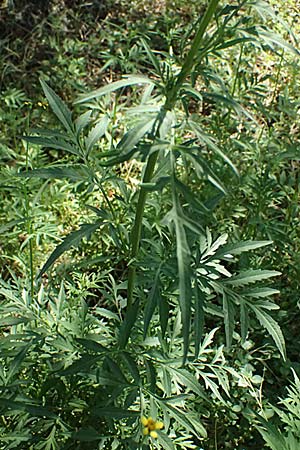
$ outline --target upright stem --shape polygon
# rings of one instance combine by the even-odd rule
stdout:
[[[195,59],[202,43],[202,39],[211,19],[215,12],[218,4],[220,0],[210,0],[210,2],[198,28],[191,47],[186,57],[179,74],[173,86],[167,94],[166,101],[161,113],[155,133],[153,135],[153,141],[158,137],[160,126],[165,117],[168,110],[172,110],[177,100],[178,94],[185,80],[190,74],[195,63]],[[140,243],[143,217],[147,194],[147,190],[143,187],[141,187],[139,194],[134,223],[131,234],[130,239],[131,250],[130,254],[131,258],[131,265],[129,266],[128,281],[127,308],[131,307],[133,303],[133,297],[136,273],[136,268],[132,262],[136,257],[138,253]],[[142,183],[148,183],[151,181],[154,171],[158,156],[158,150],[150,155],[147,161],[142,181]]]
[[[131,249],[130,255],[132,260],[136,257],[138,253],[140,242],[144,210],[147,194],[147,190],[143,187],[141,187],[139,194],[134,223],[131,233],[130,239]],[[148,159],[144,173],[142,183],[148,183],[151,181],[154,171],[158,156],[158,151],[151,153]],[[136,271],[136,266],[132,264],[129,266],[128,277],[128,286],[127,307],[131,307],[133,300],[133,293],[135,281]],[[159,116],[158,124],[153,136],[153,142],[159,133],[160,126],[164,119],[166,114],[166,109],[162,109],[160,118]]]
[[[32,226],[32,219],[30,216],[30,204],[29,200],[27,183],[26,181],[23,191],[25,202],[25,210],[26,226],[26,230],[28,235],[29,255],[29,263],[30,285],[30,296],[32,301],[34,294],[34,263],[33,258],[34,258],[33,254],[32,231],[33,231]],[[27,142],[26,145],[26,171],[30,170],[29,169],[29,147]]]
[[[176,101],[178,93],[181,87],[185,80],[190,74],[193,68],[197,54],[201,46],[203,36],[208,26],[220,0],[211,0],[203,17],[199,25],[199,27],[195,36],[191,47],[186,57],[176,81],[173,87],[170,91],[170,94],[167,98],[166,105],[166,109],[172,109]]]

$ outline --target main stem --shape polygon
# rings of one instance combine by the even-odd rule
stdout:
[[[191,72],[193,68],[197,54],[201,46],[203,36],[216,10],[218,4],[220,0],[211,0],[201,21],[195,36],[191,47],[185,59],[180,72],[173,86],[167,94],[165,104],[162,111],[159,123],[153,136],[153,141],[158,137],[160,125],[164,119],[167,111],[173,109],[177,100],[178,94],[184,82]],[[139,194],[134,223],[131,233],[130,240],[131,251],[130,252],[130,264],[128,274],[128,283],[127,308],[131,307],[133,303],[133,298],[136,274],[136,268],[134,264],[134,260],[137,256],[140,244],[143,216],[147,195],[147,191],[142,185]],[[147,161],[146,166],[142,180],[142,184],[151,182],[158,156],[158,150],[150,155]]]

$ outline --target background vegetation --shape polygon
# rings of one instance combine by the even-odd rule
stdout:
[[[295,450],[300,449],[299,282],[299,74],[299,22],[297,2],[249,1],[233,2],[168,0],[122,1],[5,1],[0,4],[0,234],[0,449],[161,449],[248,450],[252,449]]]

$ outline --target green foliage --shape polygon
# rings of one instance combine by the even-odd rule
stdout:
[[[267,2],[255,1],[226,5],[213,0],[205,8],[195,4],[174,6],[174,2],[159,2],[159,19],[155,18],[157,3],[127,5],[120,0],[108,16],[109,4],[100,13],[95,2],[69,8],[53,0],[36,15],[26,6],[35,21],[48,14],[46,25],[55,31],[40,41],[51,49],[55,71],[45,64],[33,74],[32,91],[21,81],[12,88],[9,81],[17,70],[10,56],[22,47],[19,39],[13,44],[9,34],[5,67],[1,131],[1,233],[1,260],[7,264],[1,269],[0,448],[45,449],[200,449],[261,449],[264,441],[271,449],[296,449],[298,443],[297,413],[298,377],[282,403],[288,412],[274,407],[277,416],[268,421],[269,403],[289,367],[299,368],[291,358],[295,349],[293,324],[299,312],[296,295],[299,270],[297,262],[298,230],[297,130],[292,130],[289,120],[297,117],[297,60],[286,63],[297,56],[296,34]],[[165,425],[143,435],[142,416]],[[36,97],[38,75],[46,101],[34,104],[29,97]],[[5,10],[8,23],[13,20],[12,11],[21,7],[17,2]],[[44,36],[42,25],[37,24],[30,39]],[[94,23],[93,13],[102,18],[101,33]],[[290,298],[295,298],[285,312],[279,309]],[[23,22],[26,18],[20,11],[14,20]],[[40,48],[38,38],[34,51]],[[67,106],[77,96],[72,107]]]
[[[285,450],[296,450],[299,446],[300,442],[299,438],[300,434],[299,408],[300,404],[300,380],[294,372],[295,382],[289,386],[287,390],[287,397],[280,401],[280,403],[285,409],[274,407],[275,413],[279,416],[281,424],[284,426],[284,434],[281,429],[269,423],[264,417],[258,417],[258,423],[257,427],[264,439],[268,447],[274,450],[284,449]]]

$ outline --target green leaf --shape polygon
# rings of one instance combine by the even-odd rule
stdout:
[[[92,110],[89,110],[79,116],[76,120],[75,123],[75,127],[77,135],[77,137],[79,136],[81,132],[88,124],[89,123],[92,112]]]
[[[190,326],[191,318],[192,298],[191,275],[190,265],[191,255],[184,227],[180,216],[184,215],[177,197],[176,197],[173,209],[172,219],[175,225],[176,243],[177,265],[178,269],[179,289],[179,301],[181,313],[183,338],[184,344],[184,351],[183,360],[185,361],[188,353],[189,345]]]
[[[272,277],[281,275],[281,272],[266,270],[257,269],[255,270],[250,270],[244,271],[223,281],[224,284],[228,284],[239,287],[242,286],[259,281],[270,278]]]
[[[214,48],[214,51],[218,51],[222,49],[228,48],[237,45],[249,42],[253,42],[254,39],[251,37],[240,37],[242,38],[238,38],[224,41],[224,42],[218,45]]]
[[[195,311],[194,324],[195,346],[195,359],[197,359],[199,355],[200,346],[204,328],[204,319],[205,315],[204,310],[205,296],[204,292],[200,289],[196,279],[194,288],[195,296]]]
[[[156,372],[155,367],[153,363],[150,359],[146,359],[146,357],[144,360],[146,368],[147,380],[147,381],[150,385],[150,390],[153,394],[155,392],[156,384]]]
[[[262,41],[267,44],[272,48],[273,48],[273,44],[275,44],[275,46],[279,46],[280,48],[285,49],[291,52],[295,55],[299,57],[300,53],[295,47],[285,40],[278,34],[265,29],[261,27],[255,27],[251,28],[248,28],[246,31],[248,34],[253,35],[258,37],[259,41]]]
[[[112,374],[114,378],[120,381],[120,383],[124,385],[128,384],[128,382],[123,372],[118,364],[111,358],[107,355],[105,358],[104,362],[104,366],[106,366],[106,369]]]
[[[191,128],[196,134],[201,143],[203,143],[210,149],[223,159],[231,168],[235,173],[237,176],[238,174],[238,170],[230,159],[215,143],[212,138],[204,132],[200,126],[196,123],[192,121],[187,122],[190,124]]]
[[[164,114],[162,110],[158,115],[159,125],[159,135],[160,139],[164,142],[168,134],[174,125],[176,121],[176,119],[173,111],[168,111]],[[161,119],[162,116],[162,121]]]
[[[182,146],[175,146],[173,150],[177,149],[181,152],[184,152],[187,158],[187,159],[191,160],[194,165],[197,176],[200,180],[206,179],[225,195],[228,194],[222,182],[219,178],[216,173],[211,170],[208,164],[205,160],[201,155],[200,152],[203,149],[196,147],[191,148]],[[194,152],[197,151],[197,154]]]
[[[223,302],[224,322],[225,326],[226,344],[229,349],[231,347],[234,329],[235,323],[235,308],[233,303],[231,299],[225,294],[227,293],[223,293]]]
[[[197,430],[195,429],[193,425],[189,420],[189,414],[185,411],[183,412],[167,403],[163,403],[171,417],[173,418],[181,425],[190,433],[195,435],[197,437],[201,436],[206,438],[207,434],[204,428],[201,424],[197,424]]]
[[[88,442],[97,441],[103,438],[103,436],[98,433],[94,428],[82,428],[77,431],[72,433],[72,436],[71,436],[73,440],[77,440],[81,442]]]
[[[126,133],[118,144],[116,148],[120,151],[120,155],[126,154],[126,153],[130,152],[148,131],[152,130],[153,127],[157,119],[149,119],[149,117],[140,122]]]
[[[74,125],[72,119],[72,113],[66,105],[54,91],[49,87],[45,81],[40,80],[43,90],[50,106],[54,113],[65,128],[71,135],[74,135]]]
[[[92,224],[82,224],[79,230],[72,232],[64,238],[63,242],[57,246],[48,259],[44,265],[39,273],[37,278],[40,278],[44,272],[46,272],[53,264],[64,252],[68,251],[71,247],[79,245],[80,241],[84,238],[89,239],[90,235],[99,228],[102,222],[98,221]]]
[[[256,0],[249,2],[249,6],[253,7],[259,14],[263,19],[264,21],[268,21],[271,18],[276,24],[276,22],[280,23],[283,27],[294,40],[296,40],[296,38],[291,27],[288,24],[282,17],[281,14],[279,14],[277,10],[273,9],[271,5],[267,2],[262,0]]]
[[[105,133],[107,129],[109,123],[109,119],[108,116],[104,116],[91,130],[85,140],[86,147],[88,154],[92,148],[95,144]]]
[[[115,419],[128,418],[137,417],[140,415],[140,411],[130,410],[125,410],[121,408],[115,407],[104,407],[106,408],[94,407],[96,408],[92,408],[91,413],[99,417],[106,417]]]
[[[144,312],[144,338],[145,340],[147,334],[148,328],[156,307],[157,305],[160,301],[161,300],[160,295],[160,268],[159,266],[159,270],[157,270],[151,290],[146,302],[146,304]]]
[[[72,144],[68,141],[61,138],[55,137],[51,137],[29,136],[22,136],[22,139],[35,145],[43,146],[43,147],[61,150],[63,150],[75,155],[80,156],[80,152],[78,148],[73,144]]]
[[[274,341],[284,360],[286,360],[286,354],[285,343],[283,335],[281,329],[278,324],[268,313],[252,304],[248,303],[249,308],[251,308],[254,313],[261,324],[269,333],[272,337]]]
[[[249,318],[247,305],[243,302],[241,302],[240,309],[240,316],[241,336],[242,340],[244,343],[247,337],[249,326]]]
[[[191,373],[184,369],[177,369],[170,366],[166,368],[169,373],[177,378],[178,382],[194,393],[196,394],[203,399],[207,400],[207,397],[200,383],[199,382]]]
[[[242,294],[244,296],[255,298],[264,298],[273,295],[278,294],[281,292],[279,290],[265,287],[261,287],[263,288],[256,288],[250,289],[246,291],[243,291]]]
[[[142,38],[141,41],[145,49],[149,59],[151,62],[156,71],[156,74],[160,76],[160,78],[162,78],[162,74],[160,66],[160,62],[153,51],[151,49],[145,39]]]
[[[28,344],[23,347],[9,364],[9,368],[8,372],[6,376],[6,382],[8,383],[17,373],[21,365],[25,358],[30,347],[30,344]]]
[[[62,166],[64,165],[56,166],[52,166],[47,168],[35,169],[23,172],[18,173],[17,176],[22,177],[30,178],[37,177],[44,179],[61,179],[66,178],[70,180],[75,182],[82,181],[86,181],[90,179],[91,175],[88,168],[82,164],[74,164],[70,165]]]
[[[158,436],[157,440],[163,450],[175,450],[175,446],[173,442],[164,432],[158,431],[157,430]]]
[[[90,368],[99,361],[103,360],[103,355],[96,355],[98,356],[86,354],[80,358],[64,369],[61,373],[61,374],[66,375],[74,375],[76,374],[89,372]],[[115,379],[116,383],[120,381]]]
[[[159,307],[160,327],[161,329],[162,337],[164,337],[166,332],[168,322],[169,314],[169,305],[166,296],[162,295],[161,295],[159,299],[158,305]]]
[[[227,257],[227,259],[231,255],[238,255],[244,252],[246,252],[259,248],[269,245],[273,243],[274,242],[269,240],[263,241],[253,241],[247,240],[249,241],[237,242],[239,243],[228,244],[224,246],[217,251],[213,257],[213,259],[218,258]]]
[[[32,317],[10,317],[12,316],[1,318],[0,321],[0,327],[4,327],[16,325],[23,323],[27,323],[33,320],[35,318],[32,314]]]
[[[97,353],[107,353],[108,351],[108,349],[103,346],[99,343],[92,339],[82,338],[76,338],[76,341],[81,345],[88,350],[90,350]]]
[[[120,354],[125,363],[128,369],[136,384],[139,385],[140,381],[140,375],[137,363],[135,361],[132,357],[128,352],[124,352]]]
[[[120,348],[124,348],[126,345],[131,334],[132,329],[136,321],[137,315],[138,315],[139,305],[139,300],[135,301],[131,307],[127,309],[126,314],[124,320],[121,325],[119,331],[119,337],[118,341]]]
[[[12,228],[16,225],[18,225],[25,222],[26,221],[25,217],[24,219],[21,219],[13,220],[0,227],[0,234],[1,234],[7,231],[11,228]]]
[[[201,93],[203,97],[207,102],[219,104],[224,104],[229,110],[232,109],[240,116],[242,115],[246,116],[250,120],[255,122],[255,118],[244,108],[227,93],[226,96],[222,93],[218,93],[214,92],[214,93],[202,91]]]
[[[58,419],[58,416],[51,411],[49,409],[42,406],[27,403],[19,401],[15,401],[10,399],[0,398],[0,407],[4,407],[14,411],[24,411],[35,417],[43,417],[51,419]]]
[[[77,99],[74,103],[75,104],[86,102],[90,100],[95,99],[115,91],[121,88],[137,84],[152,84],[155,82],[149,78],[141,75],[131,76],[127,76],[123,79],[109,84],[105,86],[91,92],[87,94],[83,94],[79,95]]]
[[[207,374],[203,371],[200,371],[200,375],[204,381],[205,383],[206,389],[210,389],[218,400],[225,405],[227,405],[226,404],[219,391],[219,387],[218,386],[211,378],[216,376],[213,374]]]

